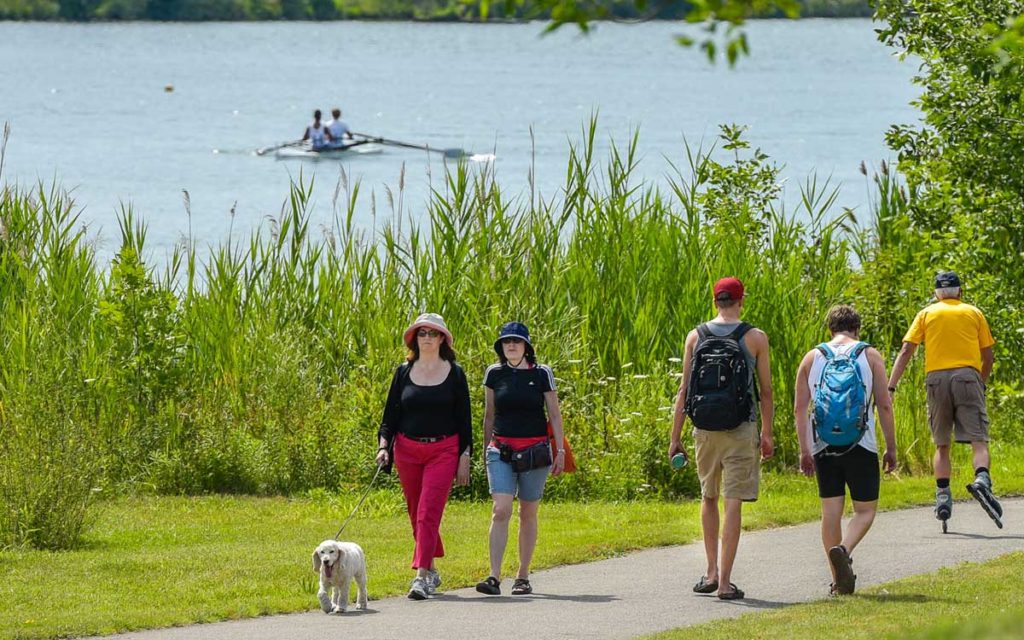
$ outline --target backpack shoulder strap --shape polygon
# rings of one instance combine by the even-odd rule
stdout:
[[[816,348],[825,358],[827,362],[831,360],[835,357],[835,353],[827,343],[820,343]]]
[[[712,336],[710,330],[707,326],[707,323],[703,323],[697,326],[696,330],[698,334],[698,344],[706,340]]]
[[[753,327],[750,323],[742,322],[728,335],[733,339],[739,342]]]
[[[850,358],[855,360],[867,349],[871,346],[869,343],[863,342],[858,342],[850,352]]]

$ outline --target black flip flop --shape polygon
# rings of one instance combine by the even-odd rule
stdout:
[[[694,593],[705,594],[709,594],[718,590],[718,581],[708,581],[706,576],[701,576],[700,580],[694,585],[693,590]]]
[[[717,597],[722,600],[734,600],[743,599],[746,594],[733,583],[730,583],[731,591],[719,593]]]

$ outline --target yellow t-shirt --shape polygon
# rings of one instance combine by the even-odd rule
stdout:
[[[918,313],[902,341],[917,344],[926,344],[925,367],[927,372],[965,367],[970,366],[981,372],[981,349],[991,347],[995,342],[983,313],[975,307],[956,299],[943,299],[925,308]]]

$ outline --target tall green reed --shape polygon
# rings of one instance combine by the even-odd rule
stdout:
[[[724,127],[716,148],[683,147],[683,162],[673,166],[668,190],[638,178],[638,136],[612,147],[602,162],[594,157],[596,122],[590,122],[579,143],[570,146],[564,186],[558,196],[507,198],[489,166],[449,165],[423,212],[406,212],[400,191],[388,193],[386,209],[369,229],[353,223],[361,202],[360,185],[340,174],[330,224],[322,231],[312,225],[309,182],[299,178],[278,216],[244,242],[229,239],[207,250],[188,237],[159,269],[145,263],[146,230],[130,210],[121,214],[121,248],[108,268],[98,267],[76,228],[68,203],[6,189],[2,209],[4,245],[2,339],[14,355],[0,363],[2,426],[6,433],[22,422],[55,438],[62,420],[89,436],[82,490],[93,487],[184,493],[210,492],[289,493],[320,487],[340,489],[359,487],[371,477],[375,433],[390,375],[405,355],[399,336],[412,317],[426,309],[444,314],[456,338],[455,349],[470,378],[477,425],[482,411],[481,374],[496,358],[492,348],[496,327],[510,318],[529,323],[540,358],[555,368],[567,428],[581,471],[551,483],[552,497],[619,498],[696,494],[694,471],[671,472],[664,455],[686,332],[713,315],[712,282],[727,274],[741,277],[750,293],[743,315],[770,335],[779,466],[793,465],[797,457],[792,411],[793,378],[801,356],[826,336],[822,319],[831,304],[852,299],[864,307],[870,341],[892,345],[909,309],[887,310],[851,262],[874,260],[898,223],[881,214],[867,230],[855,231],[851,213],[834,214],[838,191],[810,176],[793,211],[782,206],[779,170],[761,151],[749,148],[740,127]],[[10,409],[47,395],[60,396],[61,419],[43,420]],[[459,495],[486,496],[485,479],[478,459],[473,485]],[[74,345],[74,356],[49,369],[59,351],[53,344]],[[927,441],[900,442],[923,464]],[[32,381],[60,371],[60,388],[33,386]],[[5,453],[26,466],[27,447]],[[901,411],[921,411],[919,397]],[[880,182],[881,203],[892,196]]]
[[[57,191],[18,192],[5,186],[0,204],[0,339],[4,356],[0,372],[0,547],[27,544],[40,548],[62,548],[74,544],[87,523],[88,511],[103,470],[102,448],[97,446],[94,427],[101,412],[92,388],[103,347],[98,344],[95,304],[99,280],[91,252],[77,226],[70,199]]]

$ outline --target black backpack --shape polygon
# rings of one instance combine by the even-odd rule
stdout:
[[[739,340],[753,327],[746,323],[742,323],[726,336],[715,336],[705,323],[697,327],[698,341],[693,353],[691,371],[685,406],[686,413],[697,428],[716,431],[733,429],[750,420],[756,391],[751,389],[752,374]]]

